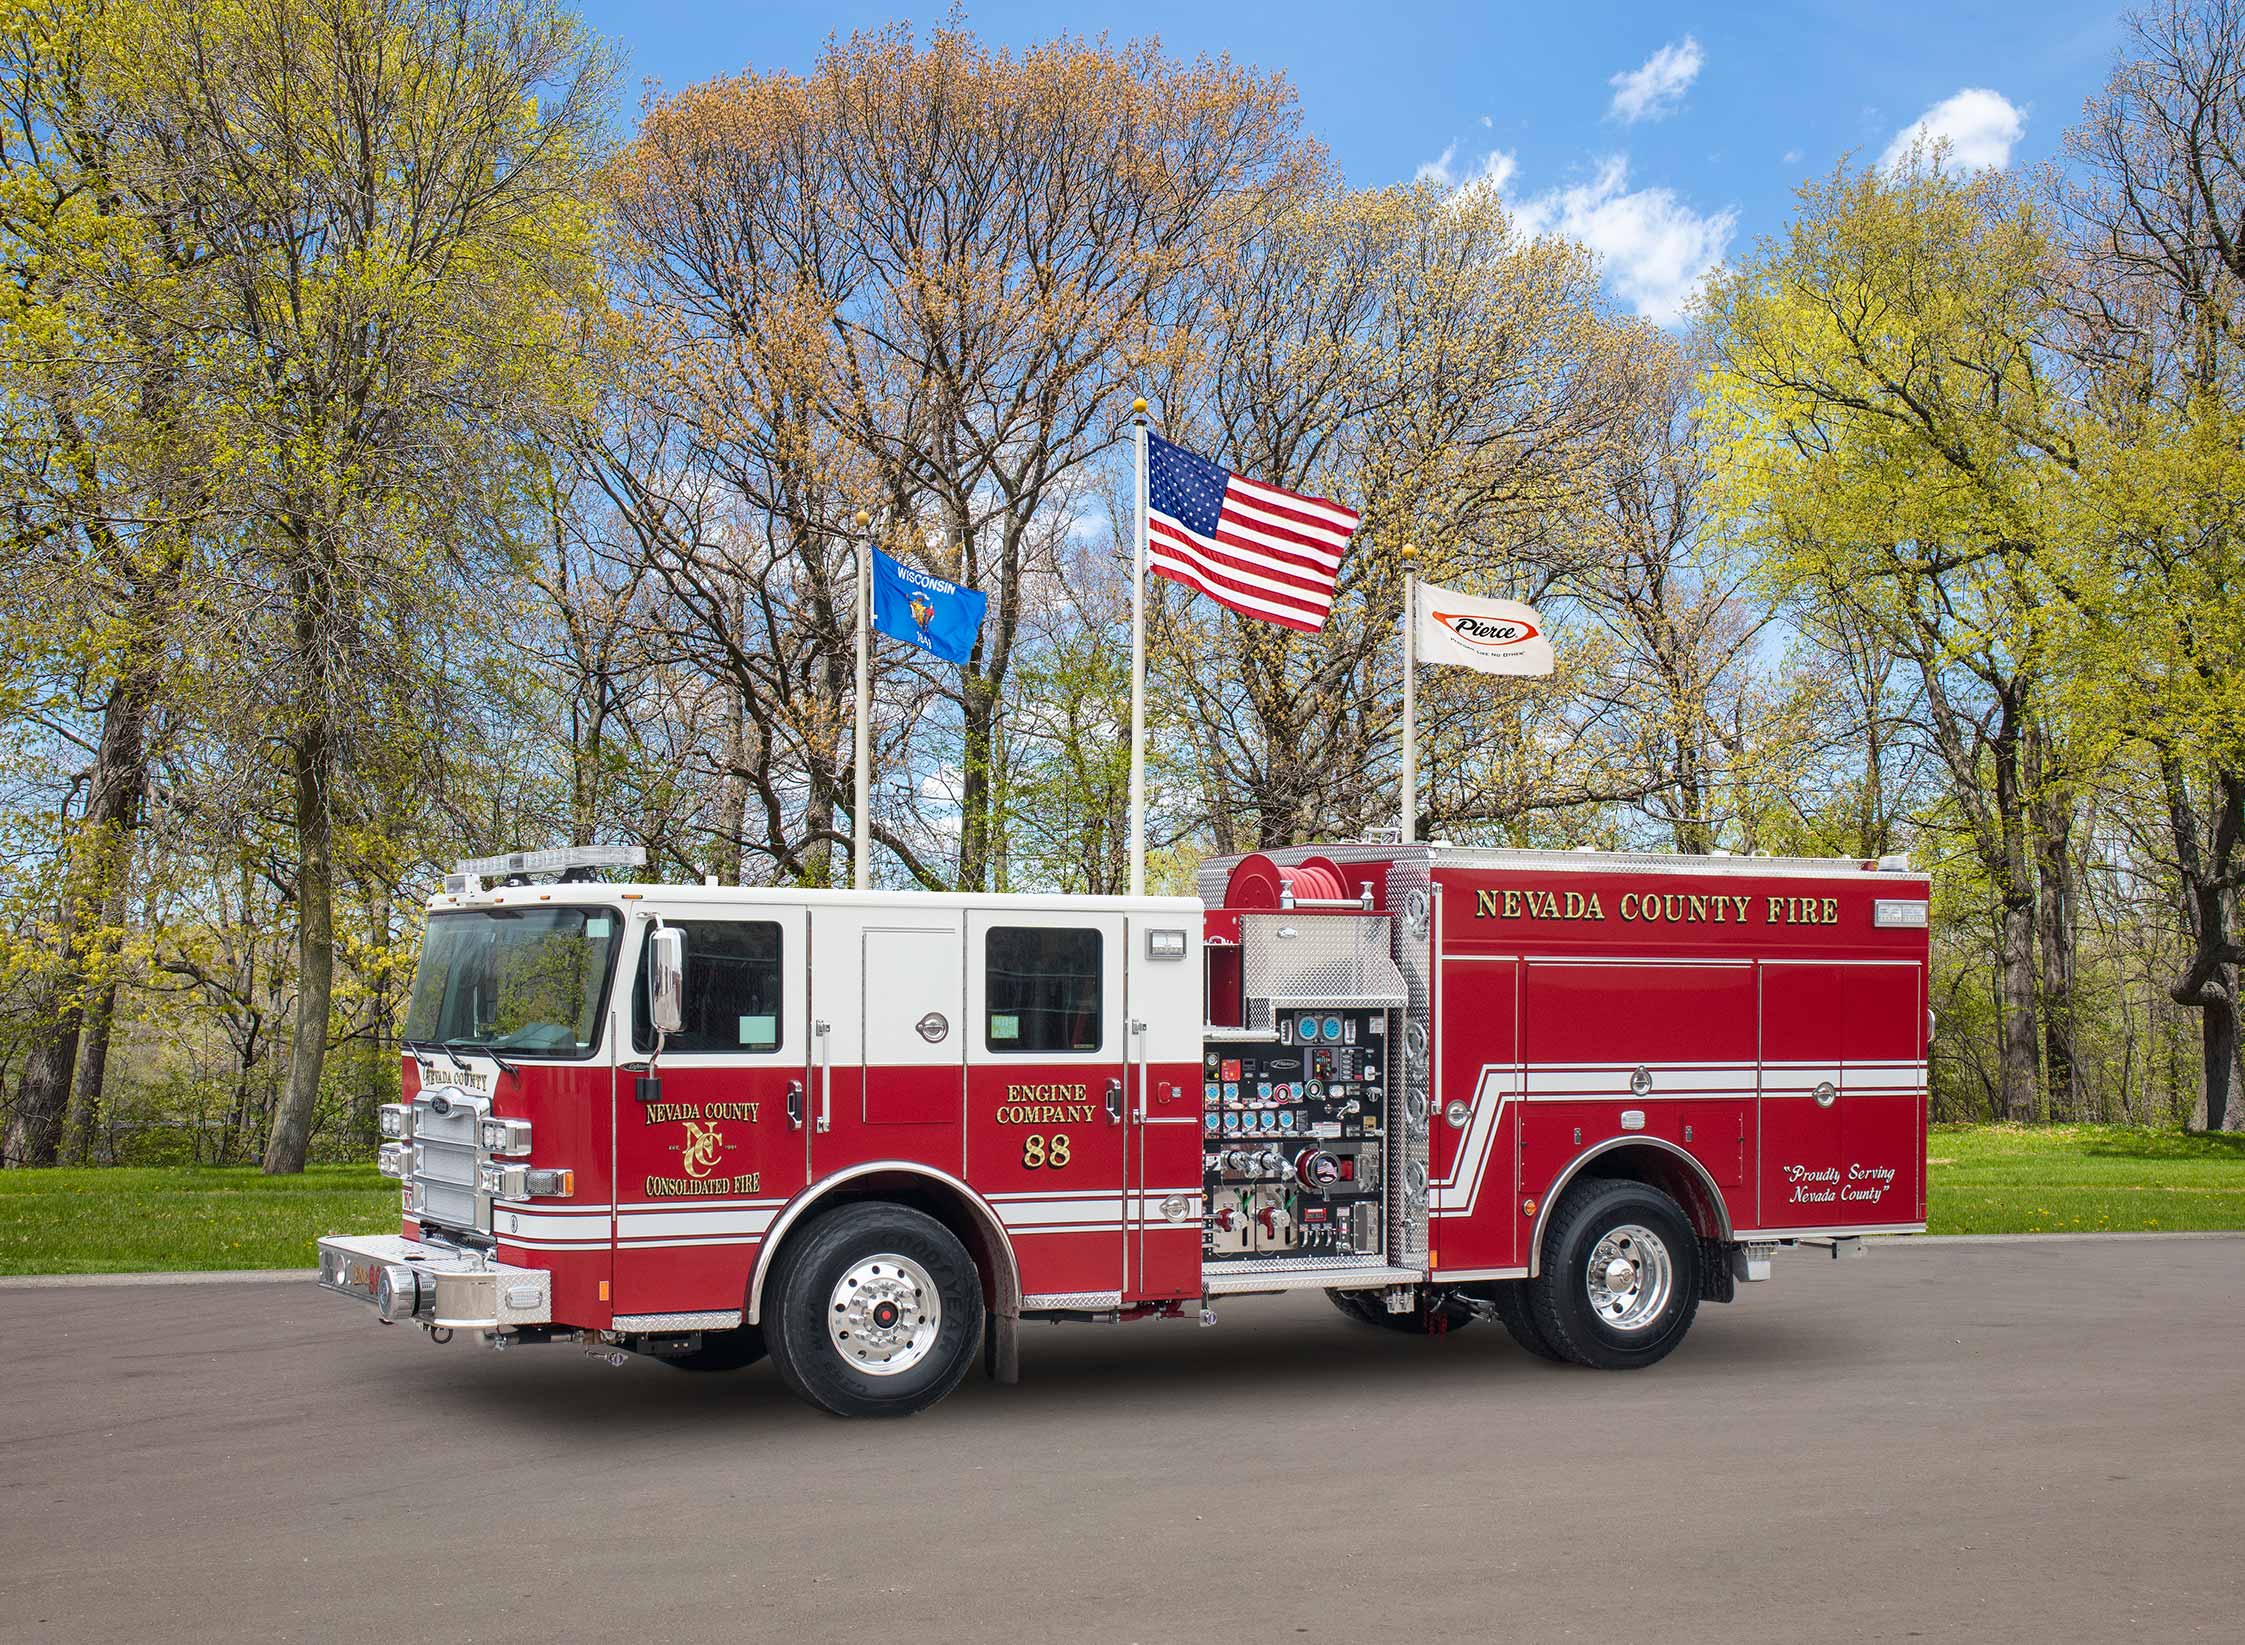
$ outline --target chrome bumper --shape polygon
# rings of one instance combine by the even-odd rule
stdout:
[[[320,1287],[372,1305],[386,1322],[412,1319],[438,1328],[493,1330],[551,1323],[551,1273],[494,1263],[480,1256],[390,1235],[324,1237],[318,1241]]]

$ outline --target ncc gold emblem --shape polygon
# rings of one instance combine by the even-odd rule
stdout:
[[[698,1180],[708,1177],[718,1164],[723,1150],[723,1139],[716,1124],[687,1121],[685,1125],[687,1134],[683,1143],[674,1145],[681,1154],[681,1167],[687,1176]]]

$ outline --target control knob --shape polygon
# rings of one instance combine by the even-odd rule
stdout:
[[[1302,1152],[1295,1161],[1294,1170],[1296,1177],[1304,1187],[1321,1192],[1329,1190],[1340,1181],[1340,1162],[1330,1153],[1321,1149],[1310,1149]]]

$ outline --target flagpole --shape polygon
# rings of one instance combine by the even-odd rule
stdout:
[[[1144,612],[1148,522],[1148,483],[1147,402],[1139,397],[1132,404],[1135,469],[1131,629],[1129,827],[1129,893],[1134,897],[1145,895],[1145,834],[1144,717],[1145,635]]]
[[[1399,840],[1406,845],[1415,841],[1416,818],[1415,647],[1416,615],[1416,546],[1406,542],[1401,550],[1405,573],[1405,595],[1402,624],[1403,680],[1402,757]]]
[[[853,888],[862,891],[870,888],[870,817],[869,794],[870,732],[870,619],[872,563],[869,513],[860,509],[854,518],[858,529],[858,565],[856,615],[853,844]]]

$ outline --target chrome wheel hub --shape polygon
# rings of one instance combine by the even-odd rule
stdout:
[[[881,1376],[903,1373],[924,1359],[934,1346],[942,1318],[938,1289],[928,1272],[913,1260],[887,1252],[859,1261],[842,1275],[831,1294],[827,1320],[831,1342],[842,1359],[868,1375]]]
[[[1641,1225],[1625,1224],[1606,1231],[1589,1256],[1585,1276],[1588,1298],[1593,1312],[1607,1327],[1626,1332],[1644,1330],[1661,1317],[1669,1301],[1674,1287],[1674,1266],[1669,1250],[1659,1236]]]

